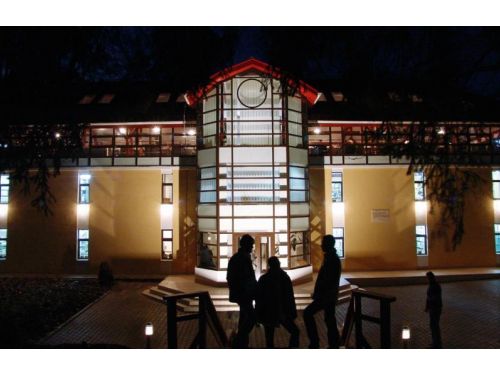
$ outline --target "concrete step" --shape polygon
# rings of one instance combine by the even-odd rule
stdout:
[[[182,293],[180,291],[160,285],[159,285],[143,291],[143,294],[147,297],[157,302],[163,303],[163,297],[174,294]],[[211,296],[215,307],[217,311],[238,311],[238,305],[229,301],[229,297],[228,294],[213,294]],[[177,304],[178,310],[181,312],[197,312],[199,303],[198,299],[180,299]],[[357,289],[358,287],[351,284],[341,286],[339,293],[338,304],[347,303],[350,299],[352,291]],[[307,293],[296,293],[295,296],[297,308],[299,310],[303,310],[309,304],[312,302],[311,294]]]

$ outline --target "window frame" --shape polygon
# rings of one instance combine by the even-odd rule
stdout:
[[[426,180],[425,175],[423,171],[416,171],[418,172],[414,172],[414,197],[415,201],[419,202],[427,200],[426,199],[426,193],[425,184]],[[417,196],[417,186],[421,186],[422,196],[421,198]],[[417,179],[417,174],[421,174],[423,176],[422,177],[421,181]]]
[[[6,260],[7,258],[8,239],[8,229],[6,228],[0,228],[0,233],[4,230],[5,232],[5,236],[0,235],[0,241],[5,241],[5,254],[3,257],[0,253],[0,261]]]
[[[332,227],[332,236],[334,237],[336,245],[340,239],[341,242],[342,240],[342,245],[341,254],[339,254],[339,250],[336,246],[335,248],[340,259],[344,259],[345,257],[345,231],[344,227]],[[337,236],[334,234],[336,229],[342,231],[342,236]]]
[[[173,261],[173,229],[161,229],[161,260],[164,261]],[[166,243],[170,243],[171,252],[170,256],[166,255],[165,251],[164,250],[164,244]],[[170,232],[170,238],[168,238],[165,234],[167,233],[165,232]]]
[[[500,195],[496,196],[495,195],[495,185],[498,184],[499,186],[498,192],[500,193],[500,170],[492,170],[492,195],[494,200],[500,200]],[[496,179],[495,176],[497,174],[499,175]]]
[[[342,203],[343,201],[343,174],[342,172],[332,171],[331,176],[331,187],[332,191],[331,198],[333,203]],[[334,189],[334,185],[336,185],[340,186],[340,200],[335,200],[333,195]],[[340,181],[334,181],[334,175],[338,175],[335,177],[340,177]]]
[[[79,229],[81,228],[77,229],[77,261],[89,261],[90,255],[90,245],[89,241],[90,237],[90,233],[89,229]],[[81,254],[81,244],[86,242],[87,246],[87,257],[82,257]],[[81,231],[87,231],[87,235],[86,238],[81,237]]]
[[[90,183],[91,175],[88,173],[83,173],[78,175],[78,203],[81,204],[90,204]],[[87,201],[83,201],[82,196],[83,198],[83,188],[87,188],[87,194],[88,198]],[[81,182],[81,177],[84,176],[89,176],[88,182],[84,183]]]
[[[1,174],[0,176],[0,204],[9,204],[10,183],[10,175],[8,174]],[[1,193],[1,192],[5,190],[6,191],[6,195],[4,197]],[[6,178],[7,179],[7,183],[3,183],[2,180]]]
[[[494,235],[495,253],[496,255],[500,255],[500,224],[496,223],[494,225]]]
[[[416,255],[419,256],[428,256],[428,251],[429,253],[428,246],[428,234],[427,225],[426,225],[419,224],[415,226],[415,243]],[[420,254],[418,253],[418,249],[417,242],[419,238],[424,238],[425,254]],[[423,227],[425,232],[425,234],[419,234],[418,231],[418,227]]]
[[[173,188],[173,183],[169,182],[165,182],[162,178],[162,204],[172,204],[174,203]],[[169,188],[170,192],[170,198],[167,198],[165,191],[166,188]]]

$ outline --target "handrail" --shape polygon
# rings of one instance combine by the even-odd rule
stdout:
[[[363,335],[363,320],[371,322],[380,325],[380,336],[381,348],[391,348],[391,323],[390,304],[396,300],[396,297],[387,295],[369,291],[363,289],[359,289],[352,292],[351,301],[345,319],[340,345],[347,347],[353,327],[355,327],[356,348],[371,348],[371,346]],[[380,315],[376,317],[368,315],[362,313],[362,298],[372,299],[380,302]]]
[[[177,323],[183,321],[198,319],[198,331],[189,348],[206,348],[206,336],[207,326],[211,330],[220,346],[227,347],[228,340],[222,325],[218,317],[212,300],[208,291],[200,291],[196,292],[174,294],[162,297],[167,306],[167,348],[178,348],[177,335]],[[188,314],[180,316],[177,315],[177,301],[180,299],[193,299],[198,297],[199,304],[197,313]]]

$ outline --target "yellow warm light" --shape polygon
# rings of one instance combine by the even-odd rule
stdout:
[[[422,215],[427,213],[428,207],[427,201],[418,201],[416,202],[415,203],[415,212],[418,214],[422,214]]]
[[[345,210],[344,203],[342,202],[333,202],[332,205],[332,215],[336,216],[340,215],[344,215],[344,208]]]
[[[6,217],[8,213],[8,204],[0,204],[0,217]]]
[[[78,204],[77,207],[77,214],[80,216],[85,216],[89,214],[89,204]]]
[[[167,217],[173,213],[173,205],[171,204],[162,204],[160,208],[160,212],[162,216]]]
[[[404,326],[406,327],[403,327],[402,332],[402,339],[405,340],[409,340],[411,336],[410,332],[410,328],[408,326]]]
[[[500,200],[494,200],[493,203],[494,208],[495,212],[500,212]]]

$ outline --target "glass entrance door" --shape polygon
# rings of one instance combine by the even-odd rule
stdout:
[[[255,242],[253,250],[251,256],[253,266],[257,280],[263,272],[264,273],[267,269],[267,263],[268,259],[271,255],[270,249],[273,242],[273,236],[267,233],[265,234],[261,234],[249,233],[254,238]],[[233,253],[238,252],[240,238],[245,234],[239,233],[233,235]]]

